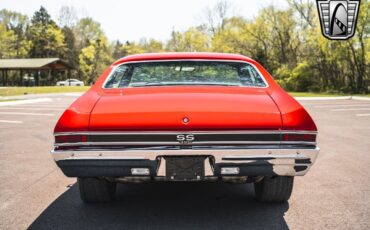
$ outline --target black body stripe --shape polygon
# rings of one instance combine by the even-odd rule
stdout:
[[[129,135],[125,135],[119,134],[121,135],[89,135],[87,140],[90,142],[144,142],[142,143],[149,142],[178,142],[177,135],[172,134],[164,135],[152,135],[148,134],[140,135],[133,134]],[[191,142],[202,142],[235,141],[281,141],[281,135],[277,133],[275,134],[190,134],[194,136],[194,140]],[[179,135],[183,135],[180,132]],[[184,134],[185,137],[188,134]]]

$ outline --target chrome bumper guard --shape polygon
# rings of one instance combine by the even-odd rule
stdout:
[[[244,176],[258,174],[261,168],[272,170],[274,175],[285,176],[301,176],[305,175],[315,161],[319,152],[319,147],[313,148],[305,148],[299,149],[295,148],[277,149],[192,149],[170,150],[124,150],[120,151],[114,150],[80,150],[82,151],[54,150],[50,152],[57,163],[60,161],[66,162],[75,161],[112,161],[117,160],[130,162],[131,161],[139,162],[142,161],[158,161],[158,166],[154,176],[165,176],[165,162],[164,157],[169,156],[207,156],[205,163],[205,176],[220,176],[220,168],[233,166],[241,168],[240,174]]]

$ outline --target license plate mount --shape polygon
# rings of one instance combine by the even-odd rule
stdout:
[[[194,156],[196,157],[188,156],[177,156],[175,157],[165,157],[166,163],[166,178],[169,180],[185,181],[188,180],[201,180],[204,178],[205,174],[205,169],[204,165],[206,157],[200,156]]]

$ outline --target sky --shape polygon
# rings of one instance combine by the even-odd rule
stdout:
[[[11,0],[0,0],[0,9],[6,9],[23,13],[31,17],[35,11],[39,9],[41,5],[45,7],[54,20],[57,21],[61,6],[72,6],[76,10],[78,18],[87,17],[91,17],[100,23],[104,31],[110,40],[116,40],[127,41],[138,40],[142,38],[154,38],[163,41],[168,40],[172,30],[183,31],[192,26],[196,26],[205,21],[204,14],[206,8],[214,6],[219,0],[122,0],[120,1],[106,0]],[[251,19],[257,15],[259,10],[264,7],[273,4],[278,7],[285,7],[287,4],[285,0],[227,0],[231,6],[231,11],[234,15],[243,16],[244,18]]]

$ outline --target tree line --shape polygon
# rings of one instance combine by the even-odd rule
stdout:
[[[77,70],[72,72],[72,77],[81,79],[88,83],[94,82],[107,66],[117,59],[127,55],[148,52],[204,52],[215,52],[238,53],[251,57],[261,63],[275,78],[281,86],[290,91],[365,93],[370,92],[370,5],[368,0],[361,1],[355,36],[347,41],[338,41],[328,40],[322,35],[315,2],[308,0],[287,0],[289,7],[282,9],[272,5],[261,9],[257,16],[251,19],[233,15],[231,5],[226,1],[220,1],[203,12],[204,21],[197,26],[191,27],[184,31],[172,31],[167,41],[161,41],[151,38],[144,38],[137,41],[127,41],[123,40],[109,41],[100,24],[90,17],[78,18],[73,7],[65,6],[61,8],[57,21],[53,20],[43,6],[29,18],[25,15],[4,9],[0,11],[0,58],[26,58],[59,57],[69,62]]]

